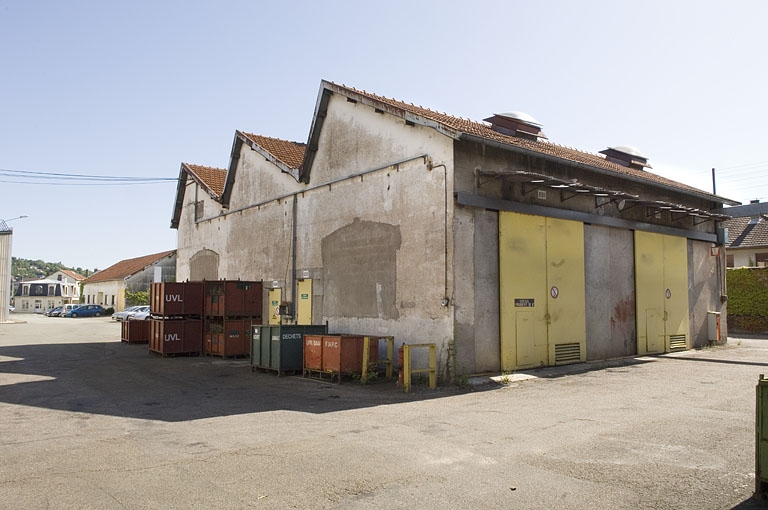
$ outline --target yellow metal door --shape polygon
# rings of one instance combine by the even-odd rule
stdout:
[[[663,318],[664,306],[663,237],[659,234],[640,231],[635,231],[635,266],[637,333],[637,346],[639,354],[664,352],[664,331]]]
[[[500,345],[502,370],[509,370],[585,360],[586,354],[585,284],[583,224],[579,222],[505,212],[500,212],[499,222],[500,236]]]
[[[635,231],[635,265],[638,354],[669,352],[671,342],[687,346],[689,337],[688,300],[687,283],[688,279],[687,262],[687,242],[685,238],[639,231]]]
[[[664,263],[665,301],[665,347],[667,352],[674,350],[684,350],[689,348],[689,315],[687,239],[680,237],[664,236]]]
[[[546,334],[546,220],[542,217],[506,212],[499,212],[499,246],[500,296],[500,349],[502,370],[511,370],[548,364]]]
[[[269,316],[268,324],[281,324],[280,317],[278,311],[282,298],[282,289],[278,288],[269,289],[268,296],[269,305],[268,310],[268,318]]]
[[[297,305],[297,325],[312,325],[312,280],[310,279],[298,280]]]
[[[549,355],[550,365],[586,361],[586,301],[584,246],[584,225],[580,222],[559,219],[547,218],[547,312]]]

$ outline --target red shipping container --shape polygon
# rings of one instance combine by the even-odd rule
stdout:
[[[149,350],[163,355],[176,354],[201,354],[203,349],[202,334],[202,321],[197,319],[172,320],[150,319]]]
[[[149,321],[141,320],[143,321],[123,321],[121,328],[121,341],[129,343],[149,343],[150,325]]]
[[[159,282],[151,284],[150,293],[150,310],[152,314],[166,317],[171,316],[200,316],[203,312],[203,282]]]
[[[304,335],[304,346],[303,355],[304,371],[322,371],[322,353],[323,335]]]
[[[322,370],[325,372],[339,374],[340,377],[346,374],[362,374],[363,358],[363,347],[364,337],[356,335],[336,335],[332,336],[323,336],[321,360],[322,364]],[[371,338],[370,341],[368,363],[378,361],[378,338]]]
[[[205,353],[215,355],[226,357],[245,356],[250,356],[250,350],[251,346],[250,337],[250,321],[242,320],[234,320],[224,319],[222,320],[210,320],[206,321],[205,332]]]

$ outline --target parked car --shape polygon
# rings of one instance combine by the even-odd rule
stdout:
[[[62,316],[66,316],[67,313],[81,306],[84,306],[80,303],[68,303],[63,305],[63,309],[61,315]]]
[[[66,313],[64,317],[99,317],[104,314],[104,308],[100,305],[92,304],[87,305],[82,305]]]
[[[61,315],[63,311],[63,307],[59,306],[51,309],[45,312],[45,315],[51,317],[57,317]]]
[[[136,305],[138,306],[133,306],[126,308],[123,310],[112,314],[112,319],[118,321],[123,321],[128,320],[131,315],[139,310],[144,307],[141,305]]]
[[[15,312],[15,306],[13,305],[9,305],[9,312]]]
[[[148,320],[151,318],[150,311],[150,306],[143,306],[142,310],[134,312],[127,320]]]

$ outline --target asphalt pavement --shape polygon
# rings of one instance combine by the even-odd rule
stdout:
[[[761,507],[761,502],[750,499],[755,488],[755,388],[760,373],[768,373],[768,338],[730,338],[727,346],[659,356],[648,356],[506,374],[490,374],[462,380],[463,384],[431,390],[421,385],[406,395],[392,382],[379,379],[365,386],[348,379],[341,384],[251,371],[247,360],[206,357],[160,358],[142,345],[120,343],[120,326],[107,318],[70,319],[11,314],[25,323],[0,324],[0,508],[145,509],[190,508],[349,508],[712,509]]]

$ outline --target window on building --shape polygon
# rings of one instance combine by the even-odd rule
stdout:
[[[730,268],[733,268],[734,266],[734,255],[730,254],[732,255],[726,255],[726,266]]]
[[[113,295],[111,297],[111,305],[114,306],[116,301],[115,297],[117,296]]]
[[[756,253],[755,256],[755,261],[757,266],[759,267],[763,267],[768,266],[768,252],[763,252],[765,253]]]
[[[55,286],[53,285],[49,285],[48,287],[48,291],[47,295],[52,296],[50,295],[55,295]]]
[[[29,310],[29,302],[25,300],[25,301],[22,302],[22,310],[26,311]]]
[[[29,294],[29,289],[30,289],[29,285],[24,285],[22,290],[22,294],[25,296],[28,296]]]
[[[194,216],[195,221],[201,220],[203,218],[204,212],[204,203],[202,200],[200,201],[195,202],[195,218]]]

